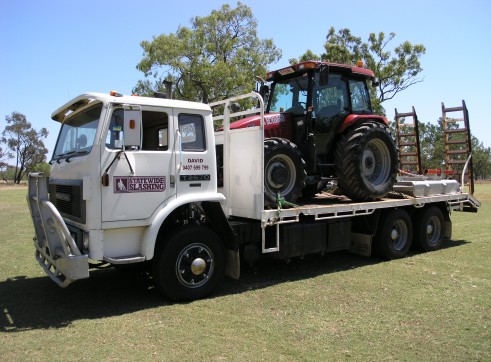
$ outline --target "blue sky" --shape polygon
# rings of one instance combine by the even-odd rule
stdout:
[[[214,9],[219,9],[227,0],[147,1],[121,1],[11,0],[0,0],[0,131],[5,127],[5,116],[15,111],[22,112],[37,130],[45,126],[50,132],[46,145],[52,155],[59,125],[50,119],[52,111],[79,94],[91,91],[104,92],[116,90],[127,95],[143,74],[135,68],[144,54],[139,43],[162,33],[174,33],[180,25],[189,27],[192,16],[206,16]],[[370,32],[397,33],[391,45],[395,46],[406,40],[426,45],[427,52],[421,59],[424,81],[397,95],[394,100],[383,103],[389,118],[393,118],[395,107],[400,112],[409,112],[414,105],[420,121],[436,123],[441,114],[441,101],[448,107],[460,106],[464,99],[469,109],[472,132],[487,146],[491,148],[491,93],[487,87],[490,83],[491,41],[491,4],[488,0],[448,1],[419,1],[404,2],[379,0],[365,1],[353,0],[348,2],[324,0],[270,2],[262,0],[244,0],[258,21],[258,33],[261,38],[272,38],[283,53],[282,59],[269,69],[282,67],[288,64],[288,59],[299,56],[309,49],[319,54],[324,51],[325,37],[330,27],[351,29],[352,33],[366,40]],[[235,7],[236,1],[227,3]]]

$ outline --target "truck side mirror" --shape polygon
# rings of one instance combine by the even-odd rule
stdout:
[[[124,109],[124,130],[123,134],[125,147],[134,147],[141,148],[141,142],[142,124],[141,109]]]

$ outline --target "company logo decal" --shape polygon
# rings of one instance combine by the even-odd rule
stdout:
[[[120,176],[115,176],[113,180],[114,188],[114,193],[126,193],[149,192],[161,192],[165,191],[166,187],[166,176],[128,176],[124,177]]]

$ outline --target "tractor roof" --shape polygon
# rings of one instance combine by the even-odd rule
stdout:
[[[374,78],[374,74],[371,70],[364,68],[361,66],[354,66],[343,64],[327,62],[313,61],[306,61],[280,69],[279,70],[271,71],[266,75],[266,81],[273,81],[277,79],[285,77],[299,73],[304,72],[311,69],[320,69],[326,67],[331,71],[358,75],[367,78]]]

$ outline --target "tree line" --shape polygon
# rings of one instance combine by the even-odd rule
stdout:
[[[136,68],[144,74],[144,78],[138,82],[132,91],[144,95],[165,91],[165,82],[173,82],[173,98],[208,103],[251,91],[255,86],[255,76],[266,74],[268,65],[281,59],[282,52],[274,43],[273,39],[259,39],[257,32],[257,21],[249,7],[239,2],[235,8],[225,5],[206,16],[191,18],[190,27],[179,26],[176,32],[154,36],[151,41],[145,40],[140,43],[144,54]],[[408,88],[423,81],[421,74],[423,70],[420,59],[426,52],[424,45],[406,41],[394,46],[395,33],[370,33],[366,41],[355,35],[347,28],[337,30],[331,26],[327,33],[324,46],[325,52],[319,55],[308,49],[297,58],[288,60],[292,64],[306,60],[316,60],[352,64],[361,59],[367,67],[374,71],[377,81],[372,84],[372,106],[377,114],[386,115],[382,104]],[[48,152],[42,141],[49,135],[46,128],[36,131],[22,113],[14,112],[6,117],[6,125],[0,140],[0,173],[3,179],[19,183],[27,172],[40,170],[47,171],[46,156]],[[441,119],[437,126],[429,122],[420,124],[423,168],[437,168],[444,160]],[[478,178],[488,178],[491,172],[491,148],[485,147],[476,137],[472,137],[474,173]]]

